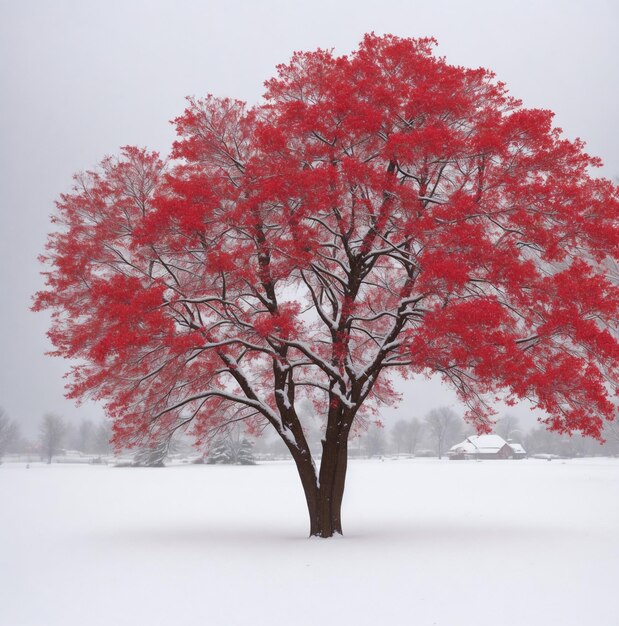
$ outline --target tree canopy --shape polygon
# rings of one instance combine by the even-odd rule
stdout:
[[[71,397],[103,399],[115,421],[115,442],[162,437],[189,423],[198,439],[227,423],[245,419],[250,429],[273,426],[296,460],[308,503],[313,534],[328,536],[342,530],[339,514],[346,467],[346,443],[352,428],[395,398],[388,376],[439,373],[469,408],[467,419],[483,432],[492,429],[492,400],[500,392],[511,402],[527,399],[545,412],[549,429],[599,437],[604,419],[613,419],[619,350],[615,333],[619,310],[619,291],[615,283],[619,244],[619,190],[609,181],[590,174],[600,161],[586,154],[581,140],[569,141],[552,124],[552,112],[524,108],[488,70],[456,67],[433,54],[434,40],[368,35],[348,57],[323,50],[296,53],[266,84],[264,99],[254,107],[230,98],[189,98],[187,110],[175,120],[178,137],[167,160],[142,148],[124,147],[119,157],[105,158],[98,169],[77,175],[73,191],[60,197],[45,257],[47,288],[37,295],[35,308],[52,310],[51,338],[57,355],[80,360],[72,370]],[[322,463],[315,468],[297,407],[309,401],[324,424]]]

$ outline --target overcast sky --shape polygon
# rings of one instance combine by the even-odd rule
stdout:
[[[604,159],[603,175],[619,178],[619,46],[616,33],[619,22],[619,3],[609,0],[561,1],[431,0],[311,1],[104,0],[0,0],[0,404],[31,433],[43,413],[52,411],[70,418],[103,416],[100,406],[77,407],[63,398],[63,374],[69,363],[45,356],[47,315],[29,313],[31,295],[42,285],[36,256],[42,252],[55,197],[69,189],[73,172],[94,166],[102,157],[127,144],[143,145],[166,153],[174,135],[168,121],[182,112],[185,96],[211,93],[255,102],[261,97],[263,81],[272,76],[275,65],[288,59],[293,51],[330,47],[343,54],[353,49],[366,31],[404,36],[433,36],[439,40],[439,52],[455,65],[490,67],[527,106],[552,109],[567,136],[585,139],[589,152]],[[406,392],[400,416],[421,415],[434,406],[454,403],[454,397],[437,383],[402,384]]]

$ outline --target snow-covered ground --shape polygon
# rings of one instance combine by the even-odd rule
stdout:
[[[619,572],[619,459],[454,462],[419,459],[351,462],[344,511],[345,537],[332,540],[306,539],[307,523],[301,490],[293,465],[284,462],[248,467],[194,466],[142,469],[75,465],[5,464],[0,467],[0,622],[1,626],[113,626],[206,625],[210,626],[395,625],[571,625],[616,626],[619,622],[617,603]]]

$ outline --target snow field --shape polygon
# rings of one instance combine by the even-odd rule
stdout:
[[[619,572],[619,459],[460,462],[415,460],[351,461],[344,506],[344,536],[332,540],[306,539],[308,526],[301,488],[293,464],[285,462],[246,467],[214,466],[172,466],[164,469],[87,466],[7,464],[0,466],[0,495],[4,504],[0,520],[0,626],[119,626],[207,624],[211,626],[380,625],[570,625],[615,626],[618,622],[615,597]]]

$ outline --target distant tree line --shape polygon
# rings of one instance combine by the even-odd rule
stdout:
[[[368,422],[350,441],[350,456],[368,458],[386,455],[423,456],[444,456],[451,446],[461,441],[465,436],[475,432],[455,411],[447,407],[441,407],[431,411],[422,419],[415,417],[399,420],[386,428],[381,422]],[[268,456],[276,458],[286,456],[286,451],[279,441],[257,439],[254,451],[258,457]],[[319,455],[321,451],[320,430],[316,425],[316,429],[308,429],[306,435],[313,453]]]
[[[476,432],[450,407],[440,407],[430,411],[422,418],[401,419],[386,427],[379,423],[371,422],[352,439],[350,445],[350,457],[372,458],[386,455],[444,457],[450,448]],[[40,421],[37,438],[33,441],[22,436],[17,422],[0,407],[0,461],[9,454],[27,454],[51,463],[54,457],[70,451],[99,456],[112,454],[110,424],[105,421],[82,420],[76,423],[69,423],[58,415],[46,413]],[[619,422],[610,422],[604,432],[605,444],[577,434],[570,436],[547,431],[543,426],[523,431],[517,417],[506,413],[497,422],[494,432],[508,441],[521,443],[529,455],[542,453],[568,457],[604,455],[619,456]],[[283,458],[289,455],[279,440],[264,438],[252,439],[238,426],[220,433],[212,439],[203,459],[208,464],[253,464],[257,458]],[[182,442],[167,440],[154,447],[135,449],[132,466],[162,466],[166,458],[173,453],[191,456],[191,442],[186,438]],[[307,434],[313,454],[321,455],[320,429],[317,423]]]
[[[106,455],[112,452],[110,441],[112,433],[109,423],[105,421],[95,422],[89,419],[82,419],[78,424],[70,424],[59,416],[52,414],[46,414],[42,419],[39,429],[39,444],[45,460],[49,463],[53,457],[65,450],[69,450],[79,452],[85,455]]]
[[[603,433],[606,442],[602,443],[576,433],[571,436],[548,432],[545,428],[541,426],[530,430],[524,438],[525,448],[529,454],[536,454],[540,453],[553,454],[564,457],[597,456],[619,456],[619,429],[616,422],[610,422],[606,427]]]
[[[55,456],[63,454],[68,450],[86,455],[104,455],[111,454],[112,450],[110,442],[111,436],[111,428],[108,422],[83,419],[76,424],[69,423],[61,417],[51,413],[43,416],[40,421],[37,436],[32,440],[22,435],[16,420],[10,418],[4,410],[0,407],[0,463],[7,454],[38,456],[49,464]]]
[[[0,406],[0,464],[2,459],[7,452],[12,452],[19,438],[19,431],[17,423],[9,418],[5,411]]]
[[[414,417],[399,420],[388,426],[371,422],[350,441],[350,457],[367,458],[386,456],[422,456],[443,458],[453,445],[476,433],[475,429],[465,422],[459,414],[449,407],[440,407],[430,411],[422,418]],[[607,425],[604,434],[606,440],[604,444],[577,434],[571,436],[551,433],[541,426],[527,430],[522,427],[517,417],[508,413],[498,418],[493,432],[509,442],[521,443],[529,454],[545,453],[568,457],[604,455],[619,456],[619,422],[612,422]],[[279,442],[267,439],[256,441],[255,451],[258,455],[276,458],[286,456],[286,451]],[[320,443],[317,439],[313,448],[319,452]]]
[[[388,428],[384,427],[380,424],[370,424],[365,432],[361,432],[357,437],[356,448],[352,452],[352,456],[372,457],[386,455],[411,456],[435,456],[442,458],[452,445],[462,440],[472,430],[457,413],[448,407],[441,407],[432,410],[422,419],[414,417],[407,419],[400,419]]]

